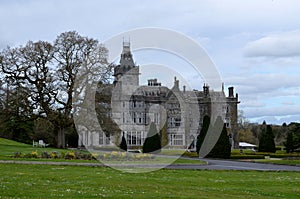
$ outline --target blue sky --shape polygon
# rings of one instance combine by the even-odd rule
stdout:
[[[294,0],[216,0],[174,1],[170,0],[154,1],[141,1],[135,0],[125,1],[93,1],[89,0],[85,1],[68,0],[60,1],[37,1],[12,0],[0,2],[0,49],[4,48],[8,45],[14,46],[23,45],[29,40],[44,40],[53,41],[58,34],[71,30],[76,30],[82,35],[104,41],[114,35],[134,28],[151,27],[165,28],[180,32],[190,37],[203,46],[217,67],[226,86],[234,86],[239,95],[241,102],[239,108],[244,111],[245,116],[251,121],[261,123],[264,119],[269,123],[283,124],[283,122],[300,121],[300,11],[300,1]],[[137,64],[143,64],[145,55],[137,53],[135,57]],[[191,86],[201,89],[202,85],[197,79],[192,79]],[[133,37],[130,42],[135,42]]]

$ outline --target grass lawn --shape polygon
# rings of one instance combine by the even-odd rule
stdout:
[[[23,154],[30,153],[34,151],[37,151],[39,155],[40,154],[45,151],[50,153],[54,151],[59,152],[63,152],[65,153],[73,150],[62,149],[50,148],[44,148],[34,147],[31,145],[25,144],[18,142],[1,138],[0,139],[0,160],[6,160],[31,161],[35,161],[68,162],[88,162],[99,163],[99,161],[97,160],[79,160],[75,159],[75,160],[56,159],[52,159],[30,158],[15,158],[11,157],[13,156],[15,152],[22,152]],[[155,159],[148,161],[128,161],[128,163],[136,164],[139,163],[143,164],[160,163],[165,164],[171,162],[172,162],[172,159],[169,158],[157,157]],[[174,164],[205,164],[205,162],[198,160],[179,159],[173,158],[173,163]],[[179,152],[175,150],[167,150],[167,154],[170,155],[174,155]],[[110,163],[119,163],[118,161],[114,162],[110,160]],[[82,151],[80,152],[88,153],[88,151]]]
[[[0,164],[0,198],[103,198],[103,197],[116,198],[219,198],[299,198],[300,192],[300,172],[270,172],[248,171],[209,171],[187,170],[174,170],[164,169],[148,173],[130,174],[103,167],[58,166],[42,165],[28,165],[6,164]]]
[[[294,160],[280,159],[276,160],[272,159],[264,159],[260,160],[256,160],[255,162],[262,162],[267,163],[280,164],[295,165],[299,165],[300,167],[300,159]]]
[[[65,149],[48,148],[32,147],[34,146],[30,145],[14,141],[2,138],[0,138],[0,159],[7,159],[12,156],[13,156],[15,152],[30,153],[33,151],[38,151],[36,152],[41,153],[45,151],[50,152],[54,151],[61,152],[65,152],[70,151]]]

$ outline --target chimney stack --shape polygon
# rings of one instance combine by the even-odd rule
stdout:
[[[228,89],[229,93],[229,97],[234,97],[233,92],[234,94],[234,87],[229,87]]]
[[[179,89],[179,79],[178,81],[175,75],[174,80],[174,87],[178,89]]]
[[[205,95],[205,96],[209,94],[209,86],[208,85],[204,83],[203,90],[203,91]]]

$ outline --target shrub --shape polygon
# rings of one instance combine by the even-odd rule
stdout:
[[[97,160],[99,156],[100,155],[96,153],[92,153],[91,156],[91,157],[93,160]]]
[[[55,159],[59,158],[59,156],[58,152],[54,151],[50,153],[50,157],[53,159]]]
[[[33,151],[31,154],[31,157],[34,158],[38,158],[38,152],[37,151]]]
[[[64,159],[66,154],[65,152],[61,152],[59,157],[62,159]]]
[[[220,116],[216,119],[215,126],[216,127],[220,125],[218,124],[223,124],[223,128],[220,137],[219,137],[217,142],[213,148],[206,157],[217,158],[229,158],[231,154],[231,145],[226,127],[226,126]]]
[[[263,159],[266,157],[263,155],[232,155],[231,154],[230,159]]]
[[[209,128],[210,122],[210,117],[206,115],[205,115],[203,119],[203,124],[200,132],[198,136],[197,135],[196,150],[196,151],[199,156],[199,152],[201,148],[206,135]]]
[[[127,144],[124,134],[124,132],[122,138],[120,145],[120,149],[125,150],[123,151],[127,151]]]
[[[157,131],[156,126],[153,122],[150,125],[149,131],[146,138],[144,143],[143,146],[143,153],[159,153],[161,149],[161,141],[160,136]]]
[[[24,156],[25,155],[20,152],[15,152],[13,157],[16,158],[23,158]]]
[[[46,152],[42,152],[41,157],[42,158],[47,158],[47,159],[52,157],[47,153],[49,152],[44,151]]]
[[[191,152],[185,151],[182,156],[187,157],[199,157],[197,153],[198,152]]]
[[[114,161],[126,161],[145,160],[149,160],[154,158],[155,157],[150,154],[136,153],[129,153],[123,152],[113,151],[110,153],[105,153],[98,155],[97,155],[99,159],[109,161],[113,160]]]
[[[76,156],[74,152],[67,152],[65,156],[65,159],[76,159]]]

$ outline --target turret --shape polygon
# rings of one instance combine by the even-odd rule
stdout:
[[[123,49],[120,58],[120,64],[115,67],[114,70],[115,83],[119,81],[122,77],[122,81],[121,79],[123,85],[133,85],[138,86],[139,84],[139,66],[136,66],[134,62],[132,54],[130,48],[130,42],[124,42],[123,40]]]

